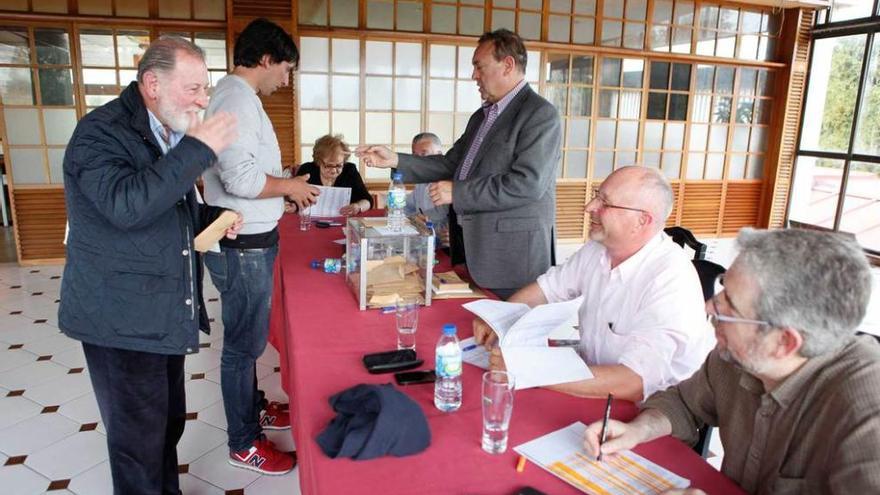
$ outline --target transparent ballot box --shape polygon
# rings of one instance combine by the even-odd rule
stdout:
[[[388,229],[386,217],[349,217],[345,231],[346,239],[346,280],[358,301],[361,310],[394,306],[399,298],[417,298],[422,305],[430,306],[432,291],[431,283],[434,260],[434,233],[420,223],[407,218],[401,231],[393,232]]]

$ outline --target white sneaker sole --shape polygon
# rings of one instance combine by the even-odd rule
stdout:
[[[268,425],[261,425],[261,428],[264,430],[280,431],[281,430],[288,430],[292,427],[290,426],[281,426],[283,427]]]
[[[286,471],[280,472],[272,472],[268,471],[252,466],[248,464],[238,462],[231,459],[227,459],[228,463],[233,466],[239,468],[245,469],[256,472],[261,474],[273,476],[280,476],[288,473],[295,469],[296,465],[292,468]]]

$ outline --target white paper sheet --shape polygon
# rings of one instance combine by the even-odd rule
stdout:
[[[583,437],[586,426],[580,422],[576,422],[566,427],[514,447],[516,452],[585,493],[599,493],[635,495],[640,494],[654,494],[675,488],[685,488],[690,485],[690,481],[647,459],[629,450],[605,457],[600,461],[587,457],[583,452]]]
[[[547,336],[565,325],[570,328],[572,319],[581,303],[580,298],[570,301],[542,305],[532,308],[524,304],[490,300],[483,300],[466,303],[463,307],[483,319],[495,331],[507,370],[513,374],[516,380],[516,389],[522,389],[590,379],[593,375],[581,357],[571,348],[551,348],[547,346]],[[484,349],[486,366],[488,369],[488,353]],[[480,366],[475,355],[473,364]],[[463,355],[465,362],[469,362]]]
[[[530,388],[584,380],[591,379],[593,375],[586,364],[573,348],[561,347],[518,347],[502,346],[501,349],[507,371],[515,376],[515,389],[520,390]]]
[[[341,216],[339,210],[344,206],[350,204],[351,192],[351,188],[345,187],[339,187],[317,186],[320,191],[317,202],[310,207],[311,215],[314,218],[320,218],[337,217]]]
[[[470,337],[459,342],[462,350],[462,359],[465,363],[469,363],[482,369],[488,370],[489,366],[489,353],[484,346],[476,344],[474,337]]]

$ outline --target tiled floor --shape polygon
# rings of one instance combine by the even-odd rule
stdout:
[[[62,270],[61,266],[23,267],[10,263],[0,263],[0,492],[12,495],[70,493],[89,495],[112,494],[105,435],[80,345],[59,332],[57,325],[57,308]],[[266,476],[230,466],[227,462],[226,425],[219,388],[219,359],[222,342],[222,328],[219,321],[220,306],[215,289],[208,283],[205,291],[209,315],[215,320],[211,337],[202,334],[201,353],[186,359],[187,410],[192,414],[178,447],[182,491],[188,495],[236,493],[299,494],[298,471],[280,477]],[[274,400],[286,400],[281,388],[277,353],[270,347],[258,363],[260,386]],[[290,431],[271,431],[266,434],[283,450],[294,450]]]
[[[0,263],[0,488],[3,494],[70,493],[96,495],[112,493],[104,432],[79,344],[59,333],[57,326],[57,307],[62,270],[61,266],[23,267],[10,263]],[[235,493],[299,494],[298,471],[279,477],[263,476],[227,465],[226,424],[219,391],[219,359],[223,333],[219,320],[220,306],[215,289],[208,282],[206,296],[209,315],[216,319],[211,337],[203,335],[200,354],[186,358],[188,411],[194,413],[178,446],[182,489],[187,495]],[[270,347],[258,363],[258,375],[262,388],[274,399],[285,399],[280,384],[277,353]],[[728,267],[735,254],[731,240],[709,240],[708,258]],[[283,450],[294,450],[289,431],[266,432]],[[708,461],[718,468],[723,452],[716,434],[710,447],[713,455]],[[563,243],[557,251],[563,261],[581,246]],[[880,320],[880,298],[874,298],[872,316]]]

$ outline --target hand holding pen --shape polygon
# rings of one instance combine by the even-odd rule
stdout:
[[[610,418],[611,404],[613,397],[609,394],[606,404],[603,420],[590,424],[585,431],[583,445],[587,456],[599,460],[604,456],[633,448],[637,445],[647,440],[638,426],[631,423],[624,423]]]
[[[602,461],[602,455],[601,446],[605,443],[607,435],[608,429],[608,423],[610,418],[610,414],[613,397],[613,395],[609,393],[607,399],[602,425],[599,441],[599,451],[597,455],[597,461]]]

